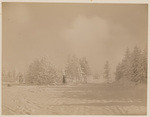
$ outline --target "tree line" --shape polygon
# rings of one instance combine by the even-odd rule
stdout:
[[[77,58],[76,56],[68,56],[68,58],[65,66],[64,69],[57,69],[54,64],[53,65],[48,57],[43,57],[35,59],[28,67],[27,71],[24,73],[16,73],[14,69],[12,72],[5,72],[3,69],[2,76],[2,80],[12,82],[16,81],[21,84],[24,83],[24,84],[35,85],[40,85],[61,84],[69,84],[74,83],[78,84],[83,83],[87,83],[87,80],[88,76],[93,76],[93,79],[100,79],[100,73],[95,73],[97,74],[92,75],[90,67],[88,62],[86,58],[85,57],[81,58]],[[128,82],[141,83],[146,83],[147,81],[147,51],[145,50],[141,50],[139,47],[135,46],[133,50],[126,49],[124,56],[121,61],[117,66],[115,72],[115,81],[123,82],[130,81]],[[110,83],[111,79],[110,70],[110,65],[108,61],[107,60],[104,66],[103,78],[105,79],[106,83]]]

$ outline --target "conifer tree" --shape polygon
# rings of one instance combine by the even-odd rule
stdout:
[[[110,79],[110,73],[109,62],[107,60],[106,63],[104,66],[104,75],[103,76],[105,80],[106,78],[106,82],[109,83]]]
[[[90,68],[88,62],[84,56],[81,60],[80,58],[80,63],[81,69],[82,73],[81,71],[83,78],[83,82],[86,83],[87,83],[87,78],[91,73]]]
[[[141,55],[140,49],[136,46],[135,46],[133,51],[131,55],[131,68],[130,69],[131,81],[138,82],[140,79],[139,74],[138,76],[139,72],[141,72],[140,69],[140,65],[139,67],[140,61],[140,53]]]

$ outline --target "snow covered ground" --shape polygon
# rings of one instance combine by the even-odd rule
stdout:
[[[20,115],[24,114],[33,115],[103,115],[138,115],[142,115],[146,114],[146,87],[134,87],[130,88],[130,87],[127,88],[119,86],[110,86],[102,84],[86,84],[88,85],[72,86],[13,86],[7,87],[6,85],[2,86],[2,114],[7,115]]]

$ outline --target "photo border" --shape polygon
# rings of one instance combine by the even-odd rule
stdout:
[[[9,117],[13,116],[18,117],[37,117],[35,116],[44,117],[48,116],[53,117],[53,116],[58,117],[62,117],[60,116],[66,117],[73,116],[82,117],[86,116],[93,117],[93,116],[104,117],[108,116],[111,117],[125,117],[123,116],[132,117],[137,117],[135,116],[142,117],[150,117],[150,73],[150,54],[150,25],[149,21],[150,17],[150,13],[149,0],[0,0],[0,67],[0,82],[1,86],[0,90],[0,94],[2,94],[2,81],[1,83],[2,77],[1,79],[2,73],[2,3],[5,2],[20,2],[25,3],[23,2],[38,3],[92,3],[90,4],[97,3],[97,4],[99,3],[114,4],[112,3],[119,4],[148,4],[148,72],[147,89],[147,115],[130,115],[132,116],[124,115],[2,115],[2,97],[0,96],[1,97],[0,102],[0,115],[5,117]]]

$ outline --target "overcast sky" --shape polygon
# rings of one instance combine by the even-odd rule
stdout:
[[[123,4],[65,4],[43,3],[3,3],[2,10],[3,22],[2,27],[3,25],[3,41],[2,39],[3,48],[2,46],[3,54],[2,52],[3,66],[7,69],[14,68],[20,71],[24,70],[24,68],[32,62],[35,58],[46,55],[50,56],[52,62],[58,66],[58,67],[63,68],[66,59],[69,54],[74,54],[79,57],[85,56],[89,62],[91,67],[92,71],[102,72],[103,67],[106,60],[108,60],[113,72],[115,67],[122,58],[127,47],[131,49],[136,45],[142,48],[147,47],[147,5]]]

